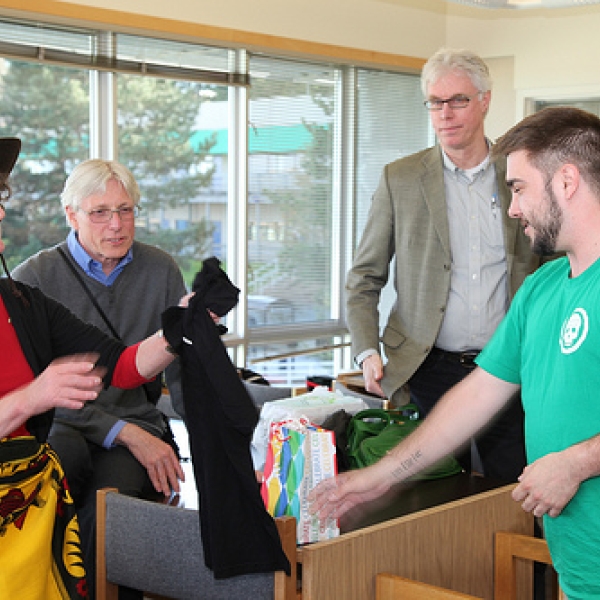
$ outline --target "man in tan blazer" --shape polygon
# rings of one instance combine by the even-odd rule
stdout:
[[[500,323],[516,290],[539,263],[517,221],[508,218],[510,193],[505,183],[505,160],[490,161],[490,143],[484,135],[484,123],[491,97],[491,82],[486,64],[471,52],[442,49],[429,59],[422,72],[422,86],[433,127],[439,140],[436,146],[386,165],[373,199],[367,223],[347,280],[347,322],[352,336],[353,356],[362,369],[367,390],[400,404],[406,402],[406,383],[412,399],[426,415],[444,392],[474,369],[474,359]],[[485,475],[515,481],[525,465],[522,410],[518,396],[494,424],[475,440]],[[378,305],[391,268],[397,297],[381,336]],[[466,469],[470,469],[470,451],[458,458]]]

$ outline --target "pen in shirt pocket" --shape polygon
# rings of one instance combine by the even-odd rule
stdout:
[[[492,197],[491,202],[491,206],[492,214],[494,218],[497,218],[498,204],[498,199],[496,194],[495,193]]]

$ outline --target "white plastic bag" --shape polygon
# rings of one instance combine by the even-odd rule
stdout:
[[[339,392],[329,390],[325,387],[317,387],[310,392],[293,397],[265,403],[261,409],[260,418],[253,435],[251,450],[255,470],[263,472],[269,438],[270,424],[290,418],[297,418],[304,417],[316,425],[320,425],[332,414],[338,410],[342,409],[352,415],[369,407],[361,398],[345,396]]]

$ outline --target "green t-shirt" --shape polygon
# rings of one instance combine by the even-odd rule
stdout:
[[[525,417],[525,434],[528,463],[548,454],[560,451],[600,433],[600,259],[574,280],[569,278],[570,266],[566,257],[550,262],[528,277],[516,295],[505,319],[476,362],[485,370],[503,380],[520,384]],[[544,530],[562,588],[570,600],[600,599],[600,477],[585,480],[574,497],[557,518],[544,517]]]

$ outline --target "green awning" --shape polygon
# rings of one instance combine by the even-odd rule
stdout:
[[[289,154],[305,150],[314,140],[311,134],[302,124],[292,126],[278,126],[259,128],[248,127],[249,149],[250,154],[264,153],[281,154]],[[194,150],[198,152],[201,145],[213,140],[217,140],[208,153],[214,155],[226,155],[228,148],[228,130],[196,130],[189,139]]]

